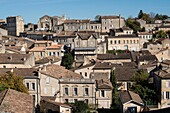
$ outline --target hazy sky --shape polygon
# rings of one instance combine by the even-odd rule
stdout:
[[[20,15],[24,18],[25,23],[31,22],[33,23],[37,23],[39,18],[46,14],[52,16],[60,16],[65,15],[67,19],[68,18],[72,18],[70,19],[76,18],[85,19],[89,18],[93,20],[96,15],[115,15],[122,14],[120,15],[126,18],[130,16],[134,17],[138,15],[140,9],[142,9],[144,13],[145,12],[149,13],[151,12],[170,15],[170,0],[0,0],[0,19],[4,19],[9,16],[13,16]]]

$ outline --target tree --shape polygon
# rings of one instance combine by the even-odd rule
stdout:
[[[140,20],[143,16],[143,12],[144,11],[140,10],[138,16],[138,17]]]
[[[0,76],[0,91],[10,88],[11,89],[18,90],[16,91],[27,93],[28,95],[28,90],[23,83],[23,78],[20,76],[15,75],[14,73],[8,72],[5,74]]]
[[[151,23],[151,19],[149,14],[145,13],[143,13],[142,19],[146,21],[146,23]]]
[[[101,16],[100,15],[96,15],[95,17],[95,21],[99,21]]]
[[[154,24],[155,18],[155,13],[151,12],[149,16],[152,24],[153,22]]]
[[[110,80],[112,84],[113,87],[112,92],[112,103],[111,107],[114,109],[119,109],[119,92],[117,90],[116,78],[114,74],[114,70],[113,72],[112,70]]]
[[[157,102],[156,92],[155,93],[153,84],[149,84],[148,81],[149,74],[148,73],[143,71],[144,70],[139,70],[132,79],[132,80],[134,83],[131,89],[133,91],[140,95],[140,96],[142,99],[143,100],[148,104],[155,104],[155,102]]]
[[[166,32],[166,33],[169,39],[170,37],[170,30],[169,30],[167,31]]]
[[[165,31],[161,30],[156,33],[156,38],[167,38],[167,35]]]
[[[163,20],[168,19],[168,15],[166,15],[156,14],[155,16],[155,20]]]
[[[72,103],[73,107],[73,113],[90,113],[88,104],[83,101],[76,101],[73,105]]]
[[[128,20],[127,18],[126,25],[135,31],[133,32],[136,33],[138,32],[136,31],[141,31],[140,23],[136,21],[129,18]]]
[[[73,57],[71,53],[65,53],[63,57],[62,58],[61,66],[63,66],[67,69],[71,69],[72,67],[73,61]]]

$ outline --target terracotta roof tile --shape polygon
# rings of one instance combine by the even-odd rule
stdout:
[[[74,79],[78,78],[82,78],[83,77],[79,74],[73,72],[64,68],[64,67],[58,65],[52,64],[45,66],[40,72],[47,75],[51,76],[55,78],[76,78]]]
[[[9,89],[2,91],[0,94],[0,101],[1,99],[0,103],[1,101],[0,106],[0,112],[4,112],[19,113],[33,113],[33,100],[32,96],[31,96],[27,94],[16,91],[11,89]]]

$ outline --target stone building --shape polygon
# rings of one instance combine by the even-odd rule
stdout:
[[[106,45],[107,50],[124,50],[139,51],[140,49],[140,38],[134,35],[120,35],[118,36],[110,36],[106,37],[107,47]]]
[[[38,24],[38,30],[47,30],[54,31],[55,27],[58,25],[62,24],[64,22],[65,18],[64,16],[60,17],[56,16],[52,17],[47,15],[45,15],[39,19]]]
[[[7,22],[7,25],[8,35],[16,36],[20,36],[20,33],[24,31],[24,21],[22,17],[20,16],[10,16],[12,17],[8,17],[6,18]]]
[[[123,28],[121,27],[125,26],[125,19],[119,15],[120,16],[100,16],[100,19],[99,19],[101,22],[101,32],[109,32],[110,29],[114,29]]]

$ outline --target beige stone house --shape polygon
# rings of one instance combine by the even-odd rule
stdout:
[[[125,26],[125,19],[119,15],[120,16],[100,16],[99,20],[101,21],[101,32],[109,32],[110,29],[117,29],[122,27]]]
[[[159,104],[160,106],[158,107],[162,108],[166,108],[170,106],[169,104],[170,102],[170,89],[169,91],[170,83],[170,74],[169,67],[168,69],[160,70],[159,70],[155,72],[154,73],[154,83],[156,90],[157,93],[158,91],[158,98]]]
[[[132,35],[133,34],[133,30],[131,28],[127,27],[121,27],[123,28],[115,29],[110,29],[110,35],[114,36],[125,35]]]
[[[134,113],[138,113],[142,112],[142,111],[144,104],[139,95],[131,91],[122,91],[120,94],[120,109],[121,113],[132,113],[130,112]]]
[[[134,35],[120,35],[118,36],[110,36],[106,37],[107,46],[106,44],[107,51],[108,50],[126,50],[135,51],[139,51],[140,49],[140,38]]]
[[[28,52],[33,54],[35,58],[35,60],[39,60],[45,57],[51,56],[55,55],[54,56],[61,58],[63,55],[62,51],[63,49],[63,45],[59,44],[54,44],[50,46],[44,46],[46,47],[43,46],[39,47],[41,46],[35,47],[31,48],[33,49],[28,50]]]
[[[27,88],[30,96],[31,95],[33,98],[33,104],[35,108],[38,105],[36,104],[40,104],[40,87],[39,83],[40,83],[38,76],[38,69],[32,68],[0,68],[0,75],[7,74],[5,73],[10,72],[14,74],[15,75],[23,77],[23,83]]]
[[[170,51],[167,47],[167,49],[163,49],[156,53],[155,55],[157,58],[159,62],[163,62],[161,61],[170,59]]]
[[[97,108],[110,108],[112,103],[112,88],[113,88],[111,83],[109,79],[99,79],[97,80],[96,81],[96,85],[97,89],[96,94],[96,100]]]
[[[90,79],[90,76],[93,71],[93,67],[95,66],[95,62],[92,62],[90,63],[77,68],[73,69],[74,72],[79,74],[83,76],[83,78],[88,79]]]
[[[157,42],[145,42],[143,45],[142,51],[143,50],[147,50],[152,54],[154,55],[155,54],[161,50],[162,48],[162,44],[160,44]]]
[[[20,16],[10,16],[12,17],[8,17],[6,18],[7,22],[7,25],[8,35],[16,36],[20,36],[20,32],[23,32],[24,30],[24,21],[22,17]]]
[[[166,38],[161,38],[155,41],[160,44],[161,44],[163,49],[168,48],[170,47],[170,39]]]
[[[75,49],[74,47],[75,60],[77,64],[81,63],[80,64],[85,62],[85,63],[89,61],[90,60],[95,59],[96,52],[97,42],[97,38],[96,34],[86,33],[80,33],[76,34],[79,35],[75,38],[74,43],[74,45]]]
[[[0,59],[0,68],[30,68],[34,66],[35,66],[35,62],[33,54],[24,54],[8,53],[1,53],[0,56],[1,56]]]

